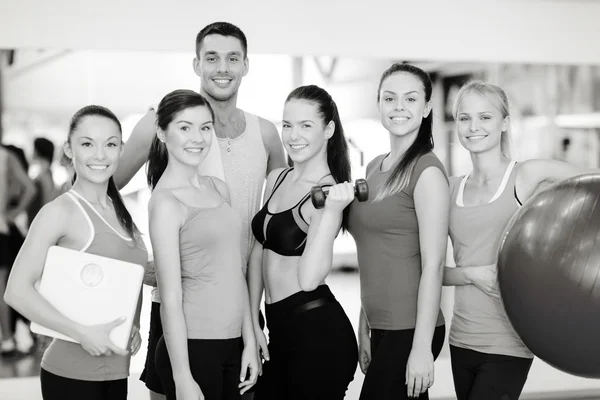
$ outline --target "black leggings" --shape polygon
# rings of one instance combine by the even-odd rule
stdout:
[[[263,374],[258,380],[254,400],[298,400],[302,399],[321,400],[342,400],[350,383],[353,379],[358,364],[358,350],[353,328],[343,309],[325,284],[310,292],[298,292],[282,300],[265,306],[267,325],[269,332],[269,345],[270,361],[264,363]]]
[[[44,400],[126,400],[128,388],[127,383],[127,378],[123,379],[106,381],[90,381],[80,380],[62,377],[51,373],[42,368],[40,374],[42,396]]]
[[[452,369],[455,389],[458,400],[476,400],[480,399],[499,400],[518,400],[526,381],[533,359],[494,354],[487,354],[450,345]]]
[[[194,379],[200,387],[206,400],[237,400],[241,398],[239,389],[241,365],[241,356],[243,345],[241,337],[232,339],[188,339],[188,353],[191,372]],[[161,381],[167,400],[176,400],[176,389],[170,360],[165,341],[163,335],[156,346],[155,363],[156,372]]]
[[[415,329],[397,330],[387,330],[371,329],[371,360],[363,384],[359,400],[395,400],[408,399],[406,380],[406,367],[413,343]],[[435,328],[432,344],[432,354],[436,360],[443,346],[446,326],[442,325]],[[417,398],[423,400],[429,400],[427,391]]]

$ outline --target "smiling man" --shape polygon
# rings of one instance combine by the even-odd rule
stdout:
[[[271,170],[287,166],[280,136],[273,123],[237,108],[238,89],[249,69],[246,36],[238,27],[226,22],[215,22],[203,28],[196,36],[196,55],[193,61],[193,68],[201,82],[200,94],[207,99],[214,111],[215,117],[214,126],[215,134],[209,154],[200,166],[204,174],[213,175],[225,180],[229,188],[232,208],[240,215],[243,223],[242,256],[245,269],[254,239],[250,232],[250,221],[260,206],[264,181]],[[118,187],[123,188],[147,160],[151,143],[156,131],[154,110],[150,110],[136,125],[126,145],[115,180]],[[150,390],[152,399],[165,398],[156,394],[163,393],[162,386],[154,371],[154,349],[162,334],[160,315],[160,297],[156,288],[152,297],[151,325],[146,366],[141,378]]]

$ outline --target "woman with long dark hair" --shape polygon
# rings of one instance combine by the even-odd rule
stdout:
[[[440,307],[443,271],[447,242],[449,201],[447,176],[443,165],[433,152],[431,103],[432,83],[427,73],[416,67],[406,64],[393,64],[381,77],[377,97],[382,126],[389,132],[391,151],[376,157],[367,166],[366,177],[372,199],[362,203],[354,202],[350,207],[349,230],[356,242],[360,276],[362,308],[359,325],[359,363],[365,376],[360,399],[394,400],[411,398],[428,399],[427,390],[434,382],[434,361],[441,351],[445,334],[445,323]]]
[[[149,154],[148,181],[153,193],[149,202],[149,227],[161,300],[160,310],[163,334],[156,347],[155,367],[168,400],[222,400],[237,399],[255,383],[258,372],[258,359],[250,315],[247,286],[243,272],[241,243],[242,221],[229,204],[229,193],[226,183],[215,177],[198,175],[198,166],[208,155],[214,133],[214,115],[210,104],[200,94],[187,90],[177,90],[166,95],[157,108],[157,133]]]
[[[328,93],[321,88],[313,85],[300,87],[291,92],[284,105],[282,135],[284,144],[294,167],[275,170],[268,176],[265,194],[266,202],[252,221],[253,234],[257,240],[252,251],[249,267],[249,283],[253,321],[258,343],[266,360],[263,372],[256,389],[255,399],[325,399],[330,400],[343,399],[357,367],[357,345],[352,326],[341,306],[325,282],[332,266],[333,242],[339,231],[347,227],[347,206],[355,196],[350,182],[350,165],[347,144],[336,104]],[[337,183],[342,183],[329,191],[324,208],[316,209],[310,200],[311,187],[316,186],[329,187]],[[269,335],[269,345],[259,325],[259,311],[263,290],[266,298],[266,318]]]
[[[111,400],[126,399],[130,358],[140,347],[139,322],[141,306],[141,295],[135,316],[131,348],[124,351],[113,344],[109,336],[112,329],[124,321],[120,320],[97,326],[84,326],[75,323],[60,313],[38,293],[34,286],[41,277],[48,248],[54,245],[146,266],[147,252],[131,216],[127,210],[113,180],[122,151],[122,135],[120,122],[111,111],[103,107],[93,105],[82,108],[74,115],[70,124],[68,139],[64,146],[65,158],[75,173],[71,189],[43,207],[36,216],[14,264],[5,296],[6,302],[30,320],[73,338],[81,344],[55,339],[45,352],[41,364],[41,379],[42,395],[45,400],[86,399]]]

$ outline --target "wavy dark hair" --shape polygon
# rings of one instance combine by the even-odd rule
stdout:
[[[208,101],[202,96],[195,91],[181,89],[170,92],[161,100],[156,111],[156,126],[166,132],[168,126],[173,120],[178,113],[188,108],[201,106],[207,107],[214,123],[214,112]],[[151,190],[154,190],[158,182],[166,169],[168,162],[168,153],[165,145],[156,135],[153,139],[148,157],[147,172],[147,182]]]
[[[407,150],[400,160],[397,161],[380,192],[376,196],[374,201],[380,201],[385,198],[401,191],[409,184],[410,178],[416,164],[420,157],[432,151],[434,147],[434,143],[432,131],[433,125],[432,111],[428,116],[422,120],[416,139]],[[407,73],[411,74],[420,80],[423,84],[425,95],[425,101],[430,102],[432,93],[432,82],[428,73],[419,68],[409,64],[404,64],[396,63],[386,70],[381,77],[377,93],[377,102],[380,103],[380,95],[382,84],[387,78],[396,73]]]
[[[130,214],[125,205],[112,176],[111,176],[108,183],[107,194],[111,200],[120,224],[128,233],[133,238],[140,238],[140,233]],[[114,122],[118,127],[122,134],[122,128],[120,122],[114,113],[107,108],[97,105],[89,105],[77,111],[73,116],[70,122],[69,127],[68,142],[71,143],[71,138],[73,134],[79,127],[81,123],[86,117],[93,116],[105,118]],[[62,163],[72,170],[71,186],[76,182],[77,174],[73,169],[72,160],[63,153]]]
[[[318,112],[325,126],[332,120],[335,126],[334,132],[327,144],[327,162],[331,173],[335,181],[339,183],[351,180],[351,168],[348,143],[346,139],[336,103],[327,91],[315,85],[309,85],[296,88],[287,97],[286,102],[295,99],[308,101],[317,105]],[[343,215],[342,229],[347,231],[349,207],[345,208]]]

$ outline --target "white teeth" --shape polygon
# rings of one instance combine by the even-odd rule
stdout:
[[[230,80],[222,79],[215,79],[214,81],[219,84],[226,84],[230,82]]]
[[[467,139],[472,140],[478,140],[482,139],[486,137],[485,135],[476,135],[472,136],[468,136]]]
[[[294,150],[300,150],[306,147],[308,146],[306,144],[298,145],[294,145],[290,144],[290,147]]]
[[[200,153],[202,150],[202,148],[186,148],[185,150],[192,153]]]
[[[409,119],[406,117],[391,117],[391,120],[397,122],[401,122],[406,121]]]
[[[105,165],[106,166],[90,166],[88,167],[94,170],[104,170],[109,167]]]

